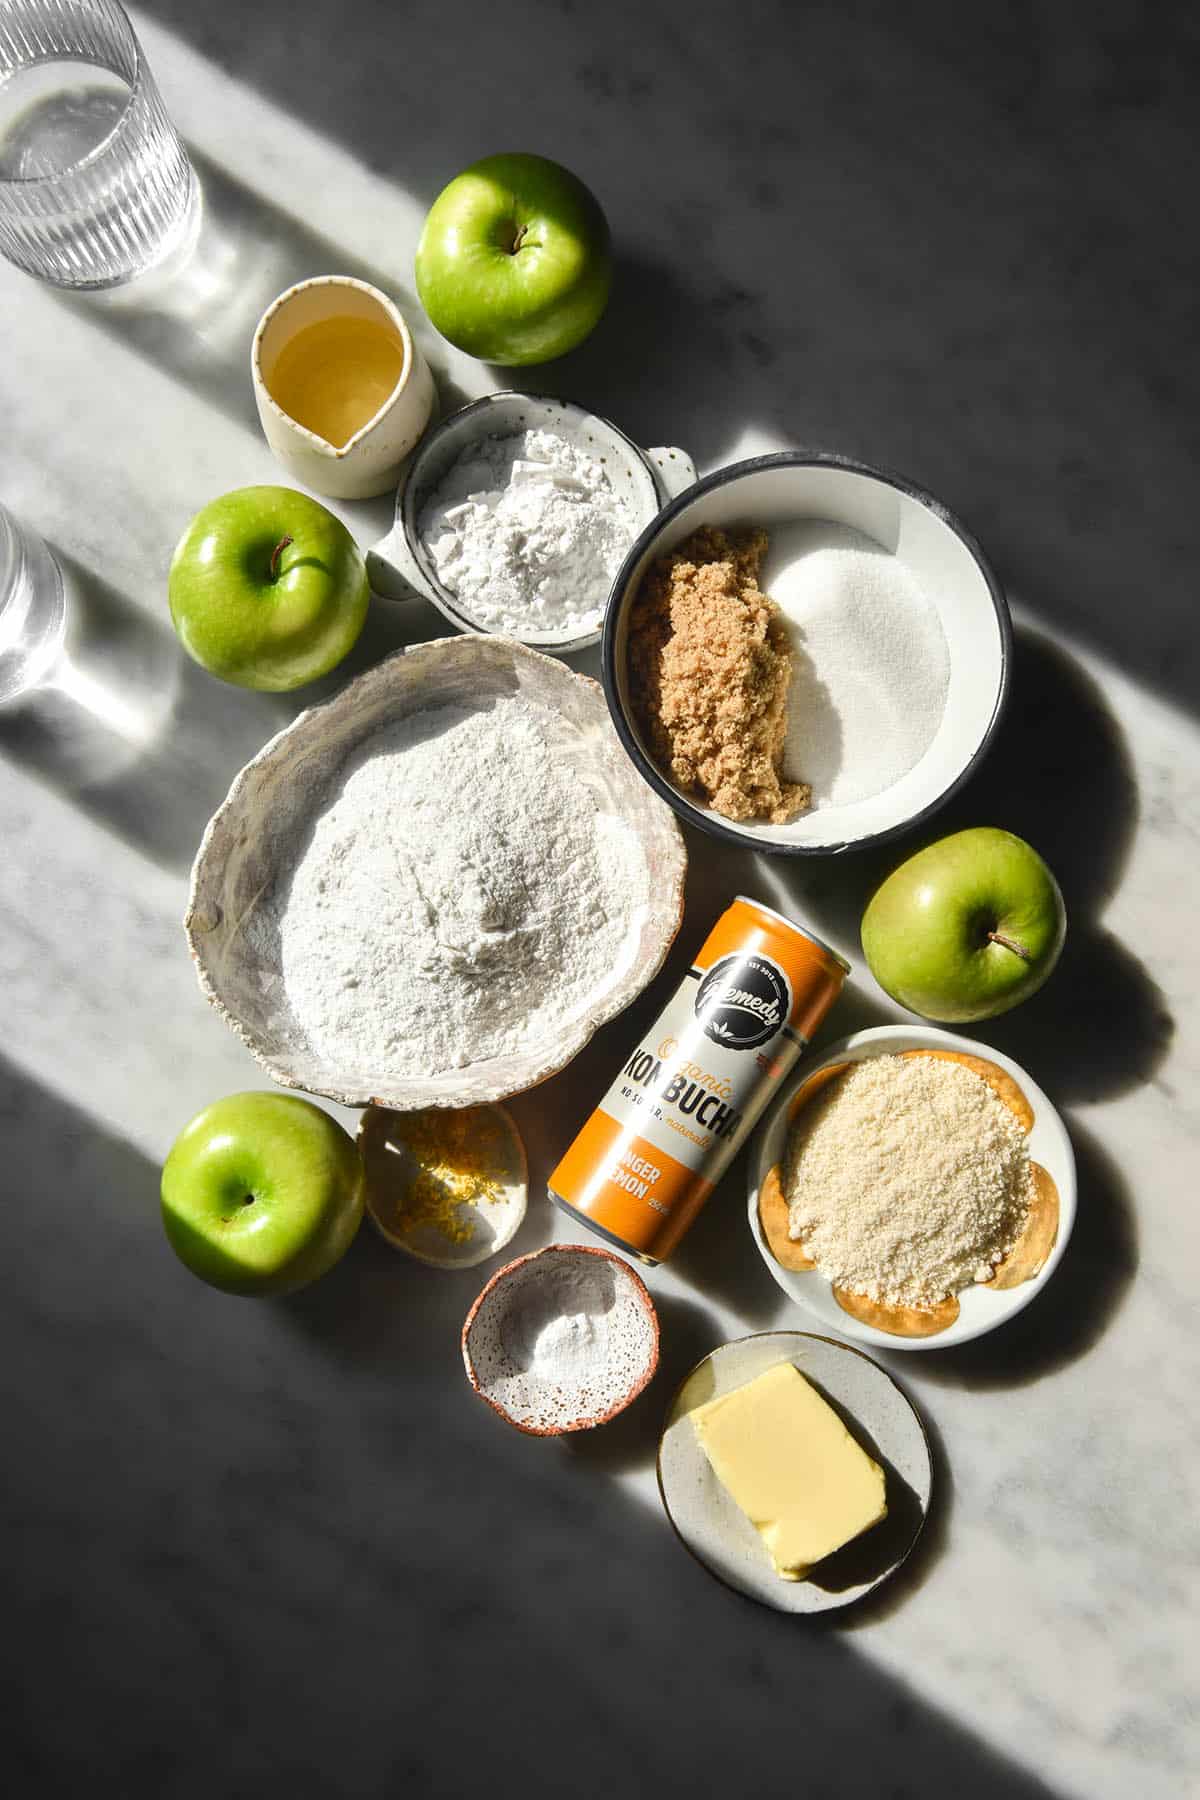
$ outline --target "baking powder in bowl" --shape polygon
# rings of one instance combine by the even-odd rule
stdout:
[[[440,706],[410,715],[369,737],[337,775],[292,874],[280,922],[280,964],[291,1011],[315,1051],[332,1063],[371,1075],[426,1077],[517,1051],[571,1019],[622,977],[635,951],[631,921],[646,901],[647,873],[633,833],[620,819],[601,810],[575,767],[547,741],[538,709],[522,698],[503,697],[484,707]]]
[[[490,631],[517,636],[533,631],[566,635],[598,628],[611,583],[640,524],[612,484],[602,462],[554,432],[532,429],[509,435],[487,437],[454,461],[421,511],[417,528],[441,583],[476,623]]]

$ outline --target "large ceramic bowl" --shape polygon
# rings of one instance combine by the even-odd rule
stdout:
[[[501,1099],[538,1083],[570,1062],[600,1025],[620,1013],[656,973],[680,924],[686,853],[676,820],[637,776],[613,734],[598,684],[512,641],[485,636],[436,640],[394,655],[352,682],[334,698],[303,713],[242,770],[205,832],[193,871],[185,929],[203,992],[273,1080],[356,1107],[372,1101],[394,1109],[467,1106]],[[605,976],[585,1005],[518,1050],[418,1079],[331,1063],[315,1049],[292,1010],[280,973],[280,921],[292,870],[342,765],[380,724],[443,705],[487,708],[497,697],[519,697],[539,711],[546,740],[589,790],[599,811],[622,821],[643,861],[645,897],[631,907],[627,953]]]
[[[993,1331],[1029,1304],[1050,1281],[1069,1240],[1076,1212],[1076,1172],[1072,1148],[1064,1124],[1045,1093],[1015,1061],[988,1045],[935,1028],[913,1024],[879,1027],[860,1031],[830,1046],[820,1060],[802,1061],[783,1087],[752,1142],[749,1159],[749,1225],[760,1254],[779,1286],[820,1328],[853,1338],[874,1349],[934,1350],[962,1343]],[[772,1171],[783,1165],[791,1122],[805,1089],[839,1068],[870,1057],[912,1052],[981,1060],[1008,1079],[1013,1101],[1023,1096],[1030,1160],[1047,1172],[1057,1196],[1057,1227],[1052,1243],[1033,1276],[1009,1287],[979,1283],[959,1293],[957,1317],[925,1335],[897,1335],[854,1317],[839,1304],[828,1279],[817,1269],[796,1270],[783,1267],[768,1244],[761,1217],[761,1198]]]
[[[819,855],[886,842],[917,825],[941,807],[969,776],[982,757],[997,726],[1008,688],[1011,630],[1006,600],[976,541],[940,503],[900,476],[825,452],[786,452],[735,463],[699,480],[667,505],[636,542],[615,581],[605,619],[602,673],[610,709],[622,741],[649,784],[686,820],[739,847],[792,855]],[[656,763],[642,737],[631,704],[628,665],[630,612],[650,562],[673,549],[700,527],[764,527],[770,536],[814,520],[849,528],[902,561],[937,611],[949,653],[949,680],[944,716],[931,744],[913,768],[883,792],[848,805],[821,805],[786,824],[733,823],[675,785]],[[769,593],[774,570],[769,549],[761,581]]]

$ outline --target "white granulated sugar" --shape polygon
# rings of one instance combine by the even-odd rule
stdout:
[[[344,770],[294,870],[280,921],[281,972],[293,1014],[316,1052],[337,1066],[393,1077],[431,1075],[516,1051],[578,1014],[625,971],[633,953],[629,921],[646,897],[647,870],[633,836],[620,820],[599,810],[592,795],[548,745],[538,709],[523,699],[504,697],[482,710],[448,705],[412,715],[372,735]]]
[[[890,1305],[930,1305],[979,1280],[985,1280],[1013,1244],[1025,1221],[1032,1190],[1027,1136],[1016,1118],[981,1077],[962,1065],[935,1057],[883,1055],[860,1061],[801,1111],[789,1140],[785,1174],[791,1233],[832,1284]]]
[[[783,766],[785,777],[811,784],[814,808],[850,805],[884,792],[917,764],[935,737],[943,717],[949,680],[949,654],[937,609],[901,560],[859,532],[820,520],[774,530],[763,584],[785,615],[791,641],[793,668]]]
[[[453,463],[421,511],[417,528],[442,583],[477,624],[491,631],[518,636],[532,632],[573,633],[595,629],[600,623],[611,583],[640,526],[630,507],[612,486],[602,462],[555,433],[537,429],[483,439]]]

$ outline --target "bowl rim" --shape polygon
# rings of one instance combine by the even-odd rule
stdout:
[[[822,1326],[842,1331],[846,1337],[875,1351],[932,1352],[952,1350],[990,1334],[1014,1318],[1036,1299],[1059,1267],[1072,1235],[1078,1211],[1078,1177],[1073,1144],[1061,1114],[1039,1083],[1014,1058],[990,1044],[915,1018],[911,1023],[895,1021],[858,1030],[830,1043],[812,1060],[802,1058],[782,1083],[749,1142],[747,1165],[747,1221],[753,1241],[770,1275],[791,1303]],[[998,1316],[967,1328],[958,1320],[946,1330],[926,1338],[903,1338],[864,1324],[849,1314],[835,1323],[812,1309],[783,1278],[788,1274],[775,1260],[766,1243],[757,1214],[768,1136],[804,1082],[830,1064],[845,1060],[858,1061],[889,1053],[889,1048],[900,1038],[922,1037],[937,1040],[930,1048],[957,1049],[997,1064],[1044,1103],[1044,1118],[1062,1146],[1062,1180],[1057,1170],[1050,1170],[1059,1192],[1059,1232],[1043,1267],[1033,1278],[1006,1292],[1006,1303]]]
[[[971,777],[989,749],[1009,698],[1013,647],[1011,617],[1005,593],[977,539],[947,506],[919,485],[898,472],[833,451],[805,448],[763,454],[725,465],[697,479],[695,484],[667,503],[636,540],[614,578],[604,616],[601,656],[603,689],[615,727],[624,748],[642,776],[681,818],[725,843],[771,856],[815,857],[866,850],[890,843],[914,830],[943,808]],[[663,774],[643,750],[620,697],[617,675],[616,630],[631,598],[630,585],[635,566],[675,517],[699,498],[753,474],[782,467],[835,469],[877,480],[924,507],[959,538],[981,574],[993,606],[1000,639],[999,683],[991,716],[971,757],[942,793],[906,819],[867,835],[830,844],[793,844],[759,839],[693,804]]]
[[[633,460],[646,471],[653,503],[659,507],[663,496],[658,476],[649,455],[607,416],[562,396],[519,389],[500,389],[465,403],[437,421],[427,430],[396,491],[393,520],[403,535],[408,551],[429,587],[431,601],[456,628],[471,635],[508,636],[478,622],[441,583],[417,529],[416,493],[418,473],[449,429],[476,415],[481,422],[476,441],[498,434],[487,425],[487,414],[506,404],[523,402],[551,406],[579,422],[595,420],[625,446]],[[603,621],[614,587],[606,598],[599,624],[585,631],[514,640],[544,654],[567,655],[592,647],[601,641]],[[660,515],[656,510],[647,525]]]
[[[500,1115],[511,1145],[515,1147],[519,1178],[511,1184],[517,1196],[512,1205],[512,1215],[503,1236],[472,1256],[435,1255],[419,1251],[404,1239],[403,1234],[390,1232],[371,1203],[364,1142],[380,1114],[396,1110],[370,1103],[360,1113],[354,1141],[364,1168],[365,1201],[364,1212],[379,1236],[389,1247],[426,1267],[446,1272],[454,1272],[480,1266],[506,1249],[523,1225],[528,1212],[529,1184],[528,1154],[523,1136],[508,1106],[501,1101],[479,1103],[460,1110],[467,1112],[490,1111]],[[412,1110],[446,1111],[432,1108]]]
[[[660,971],[683,923],[688,861],[686,841],[674,814],[669,821],[672,858],[657,877],[665,928],[662,941],[632,984],[628,975],[610,991],[602,1004],[583,1013],[569,1036],[560,1042],[553,1065],[534,1070],[516,1087],[494,1084],[472,1094],[471,1099],[424,1095],[409,1108],[360,1084],[352,1088],[300,1080],[242,1019],[215,981],[207,952],[203,908],[210,858],[250,786],[291,735],[347,708],[367,690],[387,682],[389,669],[443,657],[510,658],[543,663],[559,678],[596,691],[601,684],[562,661],[507,637],[474,633],[431,639],[399,648],[356,675],[334,693],[305,708],[270,737],[236,773],[224,797],[208,821],[193,860],[182,927],[195,974],[203,996],[273,1082],[284,1088],[328,1099],[355,1110],[372,1104],[391,1110],[439,1109],[500,1102],[537,1086],[569,1065],[600,1029],[625,1011]]]
[[[555,1242],[512,1259],[492,1274],[470,1307],[459,1337],[465,1371],[473,1391],[507,1424],[528,1436],[547,1437],[560,1436],[606,1424],[625,1410],[644,1392],[658,1371],[661,1348],[661,1325],[652,1295],[638,1271],[625,1258],[600,1245]],[[603,1412],[590,1416],[581,1415],[557,1427],[528,1424],[515,1415],[484,1389],[470,1352],[469,1339],[478,1314],[490,1295],[520,1268],[544,1257],[558,1257],[564,1254],[594,1256],[616,1265],[631,1280],[635,1299],[648,1321],[651,1334],[650,1351],[644,1368],[621,1397]]]

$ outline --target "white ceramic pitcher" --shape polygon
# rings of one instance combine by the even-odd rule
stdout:
[[[336,499],[360,499],[381,495],[396,485],[403,462],[425,432],[436,396],[431,372],[401,313],[387,296],[365,282],[346,276],[321,276],[304,281],[284,291],[263,314],[255,333],[251,354],[251,371],[256,403],[265,436],[275,456],[293,477],[320,494]],[[335,446],[294,419],[279,405],[271,390],[272,375],[286,346],[303,330],[330,318],[367,318],[382,322],[404,349],[400,375],[384,406],[341,446]]]

